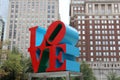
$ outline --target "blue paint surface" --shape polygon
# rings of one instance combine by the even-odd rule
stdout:
[[[61,44],[66,44],[66,52],[65,54],[61,48],[56,48],[56,56],[58,56],[61,51],[63,52],[62,55],[62,62],[61,62],[58,60],[56,60],[56,67],[60,67],[63,63],[65,59],[66,61],[66,70],[69,71],[80,72],[80,63],[79,63],[75,60],[77,59],[75,58],[80,56],[79,48],[75,47],[75,46],[77,43],[79,35],[78,34],[77,30],[76,30],[73,28],[69,26],[66,26],[66,31],[64,37],[60,43]],[[40,46],[43,40],[46,33],[46,29],[42,28],[43,27],[38,27],[36,31],[36,46]],[[37,58],[39,58],[40,53],[39,49],[36,53]]]
[[[39,26],[36,31],[36,46],[40,46],[44,38],[45,32],[46,34],[46,29]]]
[[[66,27],[66,30],[65,35],[61,42],[62,43],[66,43],[72,45],[76,45],[79,38],[79,34],[78,34],[77,30],[70,26],[66,26],[68,25],[64,26]]]
[[[75,61],[66,60],[66,70],[69,71],[80,72],[80,63],[79,63]]]

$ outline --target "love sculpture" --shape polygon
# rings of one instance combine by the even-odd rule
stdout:
[[[42,72],[47,72],[64,71],[69,71],[80,72],[80,63],[76,62],[76,57],[78,57],[80,56],[79,49],[76,47],[75,46],[78,40],[78,32],[73,28],[69,26],[65,26],[63,22],[59,21],[55,21],[48,27],[47,31],[43,28],[36,26],[29,29],[31,33],[30,38],[30,48],[28,48],[28,50],[30,53],[31,58],[32,62],[33,69],[35,73]]]

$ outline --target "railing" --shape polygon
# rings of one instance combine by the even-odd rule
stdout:
[[[80,79],[78,80],[83,80],[83,78],[82,73],[78,72],[72,72],[66,71],[62,71],[60,72],[51,72],[37,73],[29,73],[28,76],[28,80],[34,80],[31,78],[37,78],[47,80],[47,78],[52,78],[61,77],[65,77],[66,80],[70,80],[72,76],[73,77],[78,77]]]
[[[116,2],[117,1],[118,2],[119,1],[120,3],[120,0],[83,0],[79,1],[73,1],[70,3],[76,4],[80,4],[80,3],[84,4],[86,2],[90,2],[88,1],[92,2],[96,2],[94,1],[101,2],[107,2],[111,1]]]
[[[87,1],[120,1],[120,0],[84,0]]]
[[[89,65],[90,63],[90,67],[95,68],[102,67],[100,68],[108,69],[113,68],[120,69],[120,62],[104,62],[98,61],[96,62],[88,62]]]

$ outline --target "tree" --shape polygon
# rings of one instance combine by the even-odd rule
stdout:
[[[80,68],[81,72],[83,75],[83,80],[96,80],[96,79],[93,73],[91,67],[90,69],[89,65],[84,62],[82,62]]]
[[[24,58],[26,57],[22,56],[21,63],[22,67],[23,67],[21,76],[21,80],[23,80],[27,79],[28,75],[27,77],[27,73],[33,73],[32,63],[31,62],[29,58]]]
[[[120,76],[119,78],[115,72],[110,72],[107,76],[107,80],[120,80]]]
[[[29,72],[33,73],[33,71],[32,64],[30,59],[26,59],[24,58],[23,66],[24,66],[24,71],[25,73],[29,73]],[[26,64],[24,64],[24,63],[25,63]]]
[[[21,65],[21,56],[20,52],[19,54],[17,50],[13,50],[13,51],[9,53],[7,59],[3,64],[1,68],[3,70],[8,74],[4,76],[0,79],[3,80],[17,80],[15,79],[19,80],[20,78],[20,74],[22,74],[23,67]]]

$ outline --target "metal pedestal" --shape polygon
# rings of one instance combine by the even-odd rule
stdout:
[[[43,80],[47,80],[47,78],[61,77],[65,77],[67,79],[65,80],[70,80],[72,76],[73,77],[79,77],[79,80],[83,80],[82,75],[82,73],[78,72],[72,72],[66,71],[62,71],[60,72],[51,72],[37,73],[29,73],[29,78],[28,76],[29,79],[27,80],[32,80],[32,78],[42,78]]]

